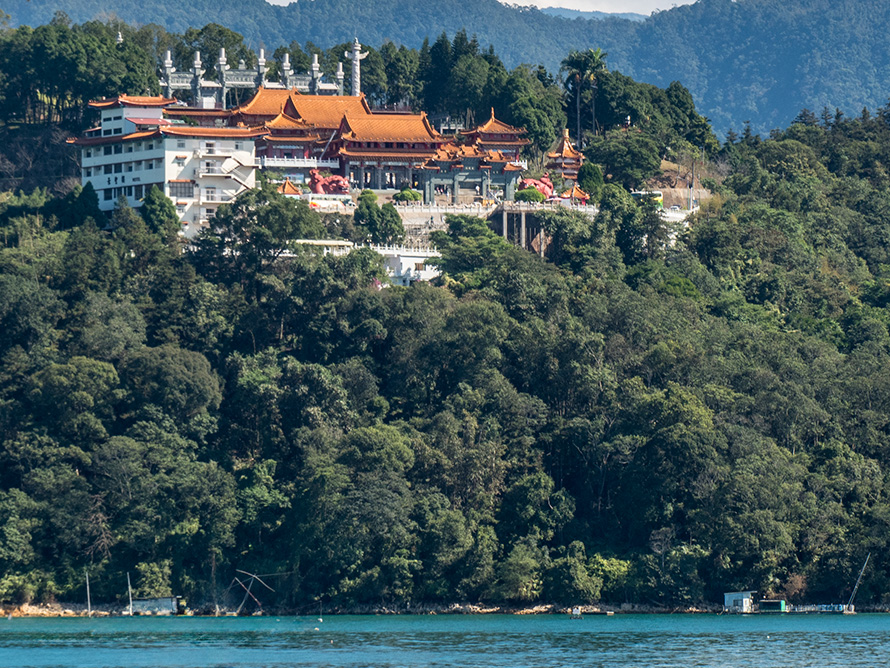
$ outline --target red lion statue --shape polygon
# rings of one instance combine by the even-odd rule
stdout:
[[[528,178],[522,179],[519,183],[519,190],[523,190],[531,187],[536,189],[547,198],[550,198],[554,193],[554,185],[550,179],[549,174],[545,173],[539,180]]]
[[[322,177],[318,169],[312,169],[309,173],[309,185],[312,192],[316,194],[349,194],[349,182],[343,177],[338,175],[334,175],[327,177]]]

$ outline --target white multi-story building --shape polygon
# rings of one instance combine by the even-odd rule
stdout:
[[[123,96],[89,103],[101,112],[100,125],[87,131],[84,136],[72,142],[81,148],[82,184],[91,183],[98,196],[102,211],[112,211],[121,196],[125,196],[130,206],[138,207],[152,186],[157,186],[174,202],[186,236],[194,236],[214,217],[219,204],[230,201],[240,193],[255,186],[256,162],[255,139],[269,133],[264,127],[197,127],[164,119],[163,110],[176,102],[173,98]]]

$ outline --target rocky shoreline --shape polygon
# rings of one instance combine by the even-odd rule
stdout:
[[[398,606],[368,606],[334,607],[322,611],[326,615],[398,615],[403,614],[426,615],[462,615],[495,614],[534,615],[571,614],[574,607],[545,604],[518,607],[468,603],[456,603],[448,605],[418,604]],[[97,605],[89,613],[85,604],[61,603],[46,604],[0,605],[0,617],[103,617],[127,615],[127,605]],[[645,614],[675,614],[717,613],[721,611],[720,606],[680,608],[666,608],[644,605],[624,604],[619,606],[599,605],[578,606],[582,615]],[[298,616],[319,614],[315,610],[299,609],[284,610],[270,609],[264,611],[263,615]],[[190,613],[196,616],[231,616],[235,611],[220,609],[217,614],[211,609],[201,608]]]
[[[418,604],[399,606],[373,606],[333,607],[323,611],[323,615],[476,615],[499,614],[524,615],[571,615],[574,608],[552,604],[543,604],[521,607],[466,603],[455,603],[448,605]],[[123,605],[97,605],[89,613],[85,604],[59,603],[44,604],[0,605],[0,618],[36,617],[106,617],[127,615],[127,607]],[[722,605],[707,605],[687,607],[665,607],[637,604],[616,605],[590,605],[578,606],[581,615],[646,614],[722,614]],[[304,609],[269,609],[262,612],[266,616],[309,616],[318,615],[317,611]],[[195,616],[233,616],[235,611],[220,609],[216,613],[211,609],[201,608],[188,614]],[[871,605],[856,608],[860,613],[890,613],[890,605]]]

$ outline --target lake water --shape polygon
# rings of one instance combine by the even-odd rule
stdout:
[[[786,616],[644,615],[588,616],[578,621],[560,615],[532,616],[328,616],[323,621],[308,617],[218,618],[106,618],[0,619],[0,667],[131,668],[285,668],[309,666],[321,668],[406,667],[525,667],[562,666],[625,668],[660,667],[744,667],[773,668],[877,667],[890,665],[890,615],[861,614],[853,616]]]

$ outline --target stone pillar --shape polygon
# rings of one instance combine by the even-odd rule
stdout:
[[[452,204],[456,206],[459,202],[459,179],[458,181],[459,172],[455,171],[453,174],[452,183]]]
[[[523,210],[520,215],[520,247],[524,249],[526,248],[526,212]]]
[[[320,80],[320,66],[318,60],[318,55],[316,52],[313,57],[310,74],[309,92],[313,95],[318,94],[318,88]]]
[[[503,238],[506,240],[508,237],[508,214],[506,209],[506,205],[503,205],[502,214],[502,228]]]
[[[383,189],[383,178],[384,170],[382,165],[378,165],[375,170],[376,172],[376,176],[375,180],[376,184],[376,189],[379,190]]]
[[[344,57],[352,61],[352,96],[359,96],[361,93],[360,66],[360,61],[368,56],[368,52],[361,53],[361,46],[356,36],[351,51],[344,52]]]
[[[337,85],[338,91],[338,95],[342,96],[344,93],[344,81],[345,77],[342,62],[338,62],[338,68],[336,74]]]
[[[217,96],[217,101],[221,108],[226,108],[227,89],[227,77],[226,75],[229,68],[226,55],[225,48],[220,48],[219,56],[217,66],[217,73],[220,86]]]
[[[204,71],[201,60],[200,52],[196,51],[194,58],[192,72],[192,90],[194,97],[194,102],[195,106],[202,106],[203,101],[202,78]]]
[[[164,96],[171,99],[173,93],[173,89],[171,85],[173,76],[172,75],[177,71],[173,65],[171,50],[167,50],[165,54],[165,58],[163,62],[163,70],[165,79],[164,84]]]
[[[432,178],[425,178],[423,184],[423,188],[424,204],[430,204],[434,203],[434,191],[433,187]]]
[[[266,62],[264,50],[262,47],[259,51],[259,56],[257,64],[257,70],[256,85],[257,87],[264,86],[266,82],[266,74],[268,70],[266,66]]]
[[[505,180],[505,192],[504,197],[505,201],[513,201],[515,196],[516,178],[512,177],[508,174]]]
[[[280,65],[280,83],[286,88],[293,88],[293,72],[290,61],[290,53],[286,51]]]

